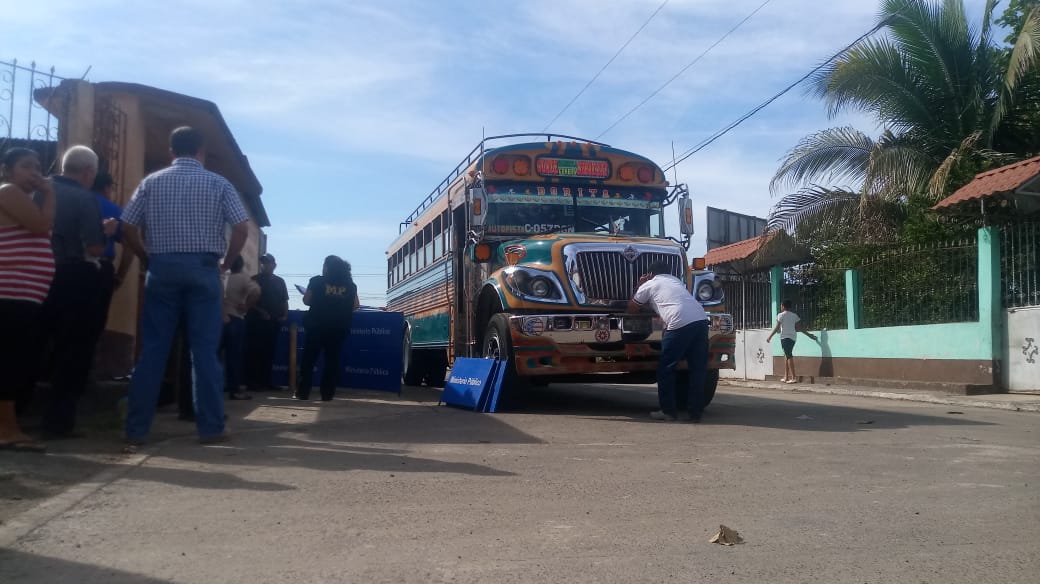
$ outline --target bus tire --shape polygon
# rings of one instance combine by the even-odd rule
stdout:
[[[420,353],[412,348],[411,332],[410,327],[406,326],[404,333],[402,345],[402,360],[403,384],[410,386],[417,386],[421,384],[423,374]]]
[[[446,349],[431,349],[426,351],[427,355],[425,360],[427,364],[423,377],[423,379],[428,386],[432,388],[443,388],[445,385],[448,361]]]
[[[706,377],[704,389],[704,404],[706,408],[709,403],[710,404],[716,394],[719,378],[719,369],[708,369],[706,373]]]
[[[719,377],[719,369],[708,369],[705,376],[704,391],[704,405],[705,409],[712,401],[716,393]],[[686,392],[678,390],[681,388],[688,388],[689,374],[688,370],[677,370],[676,381],[676,386],[677,390],[676,395],[678,405],[680,410],[685,410],[688,402]]]
[[[505,365],[506,370],[503,374],[502,389],[504,393],[509,389],[516,389],[519,385],[519,380],[512,357],[513,355],[512,338],[509,329],[508,315],[499,313],[492,316],[486,328],[482,343],[482,357],[503,361],[507,361]]]

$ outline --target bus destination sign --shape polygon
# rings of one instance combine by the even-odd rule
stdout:
[[[585,178],[604,179],[609,178],[610,174],[609,163],[605,160],[586,160],[542,157],[537,159],[536,164],[537,173],[542,176],[551,176]]]

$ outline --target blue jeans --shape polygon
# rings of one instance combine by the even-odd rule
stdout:
[[[678,390],[688,392],[687,408],[691,416],[699,417],[704,407],[704,387],[706,374],[708,353],[708,320],[700,320],[675,330],[668,330],[663,333],[661,352],[657,373],[658,392],[661,411],[674,417],[677,413],[676,371],[680,361],[686,359],[688,372],[688,387]]]
[[[224,432],[223,370],[217,355],[222,331],[222,289],[217,258],[211,253],[153,254],[149,259],[141,321],[141,354],[132,377],[128,397],[128,412],[125,429],[127,440],[144,440],[149,434],[172,341],[179,321],[184,317],[192,361],[193,397],[198,435],[204,438]]]
[[[225,385],[226,392],[238,393],[243,382],[243,375],[245,355],[246,329],[245,319],[231,316],[228,323],[224,325],[223,334],[224,351]]]

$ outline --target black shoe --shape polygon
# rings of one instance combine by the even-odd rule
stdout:
[[[251,400],[252,396],[246,393],[242,392],[230,392],[228,395],[228,399],[233,400]]]

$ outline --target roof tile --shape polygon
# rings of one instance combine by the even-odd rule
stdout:
[[[1040,175],[1040,156],[978,174],[973,180],[942,201],[935,205],[932,209],[940,209],[953,207],[964,202],[986,198],[997,194],[1014,191],[1026,183]]]

